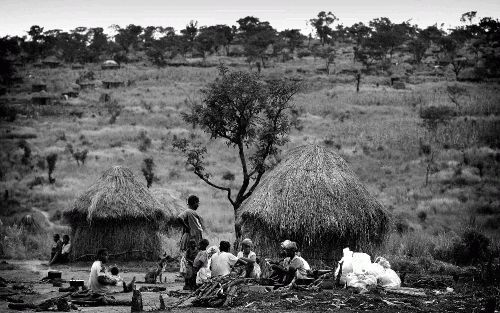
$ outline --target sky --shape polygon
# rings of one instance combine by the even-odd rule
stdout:
[[[81,26],[90,27],[103,27],[107,33],[113,33],[108,27],[114,23],[124,27],[129,24],[145,26],[173,26],[177,31],[183,28],[191,20],[198,20],[198,26],[206,26],[220,24],[237,25],[236,21],[246,16],[256,16],[262,21],[268,21],[276,29],[298,28],[306,35],[312,31],[307,24],[308,20],[315,17],[320,11],[332,11],[346,27],[360,21],[366,23],[376,17],[388,17],[394,22],[401,22],[411,19],[411,23],[424,27],[438,23],[444,23],[444,28],[450,28],[461,24],[460,19],[461,14],[470,11],[477,11],[477,17],[500,18],[500,0],[358,0],[354,1],[350,0],[310,0],[304,1],[288,0],[249,0],[245,1],[227,0],[191,0],[185,1],[177,0],[50,0],[0,0],[0,36],[13,35],[24,36],[31,25],[38,25],[46,29],[61,29],[65,31]]]

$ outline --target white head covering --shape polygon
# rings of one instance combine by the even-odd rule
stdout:
[[[246,245],[252,247],[253,245],[253,243],[251,239],[248,238],[244,239],[241,243],[242,245]]]
[[[295,242],[288,240],[286,240],[281,243],[281,247],[284,249],[293,249],[297,250],[297,244]]]
[[[211,246],[211,247],[207,249],[207,254],[209,258],[214,254],[219,252],[219,251],[218,247],[214,246]]]

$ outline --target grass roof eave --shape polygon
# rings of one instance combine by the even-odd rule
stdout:
[[[65,218],[72,224],[76,224],[85,222],[90,223],[94,221],[142,220],[147,220],[158,224],[162,223],[165,219],[172,218],[163,210],[161,205],[153,196],[143,183],[138,181],[130,170],[121,166],[116,166],[105,171],[99,179],[85,192],[76,200],[72,208],[68,209],[63,213]]]

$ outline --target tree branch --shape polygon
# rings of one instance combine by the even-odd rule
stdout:
[[[236,202],[237,201],[242,197],[246,190],[249,184],[249,180],[250,178],[248,174],[248,171],[245,156],[243,143],[241,141],[239,144],[238,142],[239,155],[242,167],[243,181],[242,185],[240,189],[236,198]]]
[[[264,171],[260,171],[255,181],[246,194],[244,194],[242,198],[242,202],[248,198],[254,191],[258,184],[259,184],[262,177],[264,173]]]
[[[229,187],[225,187],[219,186],[210,181],[210,180],[201,173],[198,171],[193,172],[201,179],[206,183],[211,186],[217,189],[222,190],[227,192],[227,197],[231,204],[234,206],[235,202],[232,200],[231,195],[231,190]]]

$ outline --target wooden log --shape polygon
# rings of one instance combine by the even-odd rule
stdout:
[[[27,309],[31,309],[33,310],[37,308],[37,307],[35,304],[31,303],[9,303],[8,306],[8,308],[15,310],[17,310],[21,311]]]
[[[412,296],[425,297],[426,295],[425,291],[422,289],[406,287],[401,287],[397,288],[387,288],[385,289],[387,293]]]

